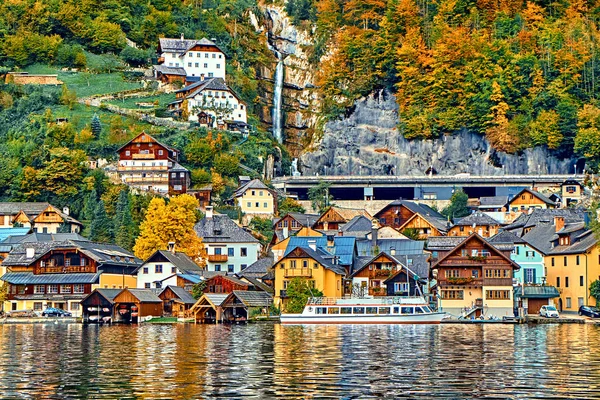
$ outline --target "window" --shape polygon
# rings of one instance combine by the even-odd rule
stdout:
[[[506,290],[486,290],[486,299],[495,300],[509,300],[510,298],[510,291]]]
[[[379,311],[378,309],[379,314],[390,314],[390,307],[379,307]]]
[[[48,293],[55,294],[57,294],[59,289],[58,285],[48,285]]]
[[[571,302],[571,298],[569,297],[567,297],[566,300],[566,308],[570,309],[572,306]]]
[[[341,307],[340,310],[340,314],[352,314],[352,307]]]
[[[580,286],[584,286],[584,276],[580,276]]]
[[[218,57],[220,60],[222,58],[222,54],[219,54]]]
[[[582,297],[578,297],[578,307],[580,307],[584,305],[584,298]]]
[[[241,267],[241,271],[242,270],[246,268],[247,268],[247,264],[241,264],[240,269]]]
[[[557,277],[556,280],[556,286],[557,288],[560,287],[560,277]]]
[[[143,274],[148,274],[148,267],[144,267],[143,270]]]
[[[158,155],[163,155],[163,150],[158,150]]]
[[[171,175],[172,178],[176,178],[176,172],[172,172]]]
[[[259,206],[259,202],[256,202],[255,204],[256,208],[257,208],[261,207]]]
[[[533,251],[526,251],[526,257],[531,258],[533,258],[535,256],[535,252]]]
[[[401,313],[404,314],[414,314],[414,308],[412,307],[401,307]]]
[[[162,283],[160,282],[156,282],[155,284],[155,288],[160,288],[162,287]]]
[[[220,64],[216,64],[217,69],[220,69]]]
[[[291,269],[295,269],[296,267],[296,260],[291,260],[290,263],[290,267]]]
[[[524,279],[525,283],[535,283],[535,277],[536,279],[535,273],[535,269],[531,268],[528,268],[524,269]]]
[[[395,282],[394,285],[394,291],[395,293],[402,292],[408,292],[409,290],[409,284],[406,282]]]
[[[213,53],[212,56],[213,59],[216,58],[216,54]]]
[[[209,78],[212,78],[213,77],[213,73],[211,72],[209,72],[208,75]]]
[[[317,314],[326,314],[327,312],[327,308],[325,307],[316,307],[315,312]]]
[[[442,293],[442,298],[445,299],[455,300],[460,299],[464,299],[464,291],[462,290],[443,290]]]
[[[364,314],[365,310],[364,307],[353,307],[353,314]]]
[[[565,287],[569,287],[569,277],[565,277]]]
[[[145,284],[145,288],[150,289],[151,288],[151,284],[148,282],[146,283]]]
[[[45,293],[45,286],[43,285],[35,285],[34,288],[34,294],[41,294]]]
[[[551,259],[551,266],[553,266],[554,268],[555,264],[555,260],[553,256]]]
[[[228,272],[234,272],[234,266],[233,264],[229,264],[228,267]]]
[[[461,256],[463,257],[467,257],[468,255],[468,253],[466,249],[462,249],[461,252]]]
[[[242,248],[240,249],[241,255],[241,257],[246,257],[247,255],[247,248]]]
[[[188,62],[188,67],[192,67],[192,63],[190,62]]]
[[[128,150],[125,152],[126,156],[130,156],[130,151]]]
[[[161,273],[163,272],[162,265],[160,264],[156,264],[155,267],[155,273]]]
[[[315,261],[315,263],[313,263],[313,269],[318,269],[318,265]]]
[[[303,260],[302,263],[302,267],[304,268],[308,268],[308,262],[307,260]]]
[[[71,293],[71,286],[69,285],[61,285],[60,288],[60,293]]]
[[[264,204],[264,208],[268,208],[268,203],[265,202]]]
[[[42,302],[34,302],[34,311],[41,311],[42,309]]]
[[[339,314],[340,312],[340,311],[339,307],[329,307],[328,310],[328,314]]]
[[[185,172],[180,172],[180,178],[184,178],[185,176]]]
[[[204,63],[204,68],[208,68],[208,64],[206,63]]]
[[[199,63],[195,63],[195,67],[198,68],[199,68]]]
[[[72,302],[74,303],[71,303],[71,311],[78,311],[80,307],[80,304],[76,302]]]
[[[460,273],[459,274],[459,270],[445,270],[446,278],[458,278]]]
[[[205,58],[209,58],[209,54],[207,53],[205,53]],[[207,65],[206,63],[205,65]]]
[[[81,284],[76,284],[74,285],[73,286],[73,293],[84,293],[85,291],[85,285]]]
[[[377,307],[366,307],[366,314],[377,314]]]
[[[564,256],[564,260],[563,260],[565,268],[567,265],[567,258],[568,257]]]
[[[424,193],[423,196],[424,200],[436,200],[437,198],[437,193]]]
[[[576,257],[576,265],[580,265],[580,257],[578,254]]]
[[[247,207],[250,208],[251,208],[251,202],[247,202]]]
[[[218,247],[214,249],[214,254],[217,255],[221,255],[221,248],[218,248]]]
[[[481,271],[477,270],[472,270],[472,275],[471,273],[472,278],[476,278],[475,279],[479,278],[479,272]]]
[[[215,271],[221,271],[221,266],[222,265],[219,264],[215,265]]]
[[[177,272],[177,267],[174,266],[171,268],[171,272],[172,274],[176,274]]]

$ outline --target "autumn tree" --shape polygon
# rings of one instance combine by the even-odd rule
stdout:
[[[595,164],[597,165],[600,160],[600,108],[586,104],[578,114],[577,133],[575,139],[574,148],[577,153],[589,159]]]
[[[140,232],[133,249],[135,255],[141,259],[145,259],[158,250],[165,250],[170,242],[174,242],[177,250],[184,252],[198,264],[204,267],[205,263],[204,257],[205,251],[201,239],[197,236],[194,227],[198,216],[196,212],[199,205],[197,199],[190,195],[184,194],[172,197],[168,203],[162,198],[153,198],[148,207],[145,218],[140,227]]]

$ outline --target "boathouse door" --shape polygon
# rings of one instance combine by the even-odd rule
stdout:
[[[563,311],[563,305],[562,298],[559,298],[558,303],[558,311],[561,312]]]

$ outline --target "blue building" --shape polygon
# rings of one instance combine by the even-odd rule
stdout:
[[[511,259],[521,267],[519,270],[514,272],[514,277],[519,283],[530,284],[542,284],[546,283],[546,277],[544,265],[544,254],[525,239],[518,236],[514,233],[509,231],[502,231],[488,240],[495,245],[504,244],[513,244],[514,248],[511,254]]]

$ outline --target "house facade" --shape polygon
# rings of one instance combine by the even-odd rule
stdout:
[[[15,227],[30,228],[33,232],[54,234],[60,231],[64,232],[79,233],[84,225],[69,215],[69,208],[66,207],[61,210],[46,202],[0,202],[0,228],[17,228]]]
[[[568,179],[561,184],[561,199],[563,207],[569,207],[579,203],[584,193],[583,189],[583,185],[579,182],[573,179]]]
[[[205,38],[199,40],[191,39],[186,39],[182,36],[180,39],[172,38],[159,38],[158,55],[159,53],[158,63],[165,67],[174,68],[183,68],[188,80],[203,78],[220,78],[225,79],[226,75],[226,58],[225,54],[213,40],[209,40]]]
[[[237,273],[244,269],[258,260],[260,242],[249,233],[240,227],[226,215],[214,214],[211,206],[206,207],[205,217],[196,224],[195,229],[197,235],[202,239],[206,249],[207,255],[207,264],[206,269],[209,271],[223,271],[229,273]]]
[[[8,298],[4,305],[5,310],[32,310],[41,311],[47,307],[54,307],[70,311],[76,316],[81,316],[79,305],[81,300],[97,288],[122,289],[126,287],[136,288],[135,270],[142,264],[134,255],[118,246],[91,242],[70,240],[62,242],[48,242],[24,243],[11,251],[1,265],[8,270],[0,279],[8,284]]]
[[[509,211],[524,211],[532,209],[550,209],[557,208],[556,203],[543,194],[531,189],[525,188],[518,193],[509,201],[508,205]]]
[[[455,222],[454,226],[449,229],[447,233],[448,236],[469,236],[474,233],[476,233],[480,236],[485,237],[491,237],[497,234],[500,227],[499,222],[487,215],[481,212],[476,212]]]
[[[139,268],[136,272],[137,280],[137,288],[142,289],[161,288],[166,286],[164,281],[174,275],[183,275],[192,274],[197,275],[202,272],[201,268],[188,256],[185,253],[166,250],[158,250],[147,259]],[[166,282],[169,284],[177,283],[176,278],[174,282]]]
[[[510,259],[510,250],[502,252],[475,233],[465,239],[457,246],[440,257],[432,267],[437,283],[437,292],[438,308],[453,315],[475,316],[484,315],[493,315],[498,317],[514,315],[513,306],[513,281],[514,271],[519,269],[518,265]]]
[[[271,189],[258,179],[254,179],[239,187],[235,192],[233,196],[237,204],[244,214],[249,215],[257,215],[263,217],[273,217],[277,212],[277,193]]]
[[[339,265],[333,264],[333,256],[327,254],[315,248],[303,247],[296,247],[290,251],[287,255],[280,259],[274,267],[275,281],[275,296],[274,300],[276,305],[284,305],[287,298],[286,290],[290,281],[295,278],[299,278],[308,280],[310,285],[323,293],[324,297],[341,297],[343,292],[343,280],[346,274],[345,269]]]
[[[365,209],[354,209],[332,206],[327,209],[318,219],[312,227],[317,230],[332,231],[336,231],[355,217],[361,215],[371,220],[373,218]]]
[[[141,190],[154,192],[165,195],[174,195],[186,193],[190,185],[190,171],[177,163],[179,152],[159,142],[147,133],[143,132],[117,150],[119,155],[118,170],[119,177],[123,183]]]

